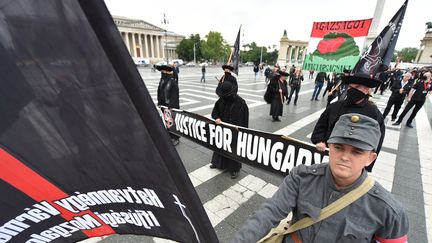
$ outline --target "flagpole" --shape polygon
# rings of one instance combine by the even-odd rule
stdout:
[[[229,64],[231,62],[232,58],[235,48],[235,44],[234,43],[234,47],[231,51],[227,64]],[[239,29],[239,33],[240,32],[242,25],[240,25]],[[237,37],[236,39],[237,42]],[[238,37],[240,36],[236,36]]]
[[[234,50],[233,48],[231,51],[231,53],[227,62],[228,65],[231,61]]]

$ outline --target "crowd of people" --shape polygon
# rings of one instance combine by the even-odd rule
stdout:
[[[244,224],[236,234],[232,242],[271,242],[278,237],[286,242],[311,242],[321,238],[325,242],[349,242],[353,239],[366,239],[360,242],[407,242],[408,220],[402,205],[386,190],[367,175],[372,169],[381,149],[385,135],[385,119],[393,107],[391,118],[393,125],[400,125],[409,111],[413,110],[406,123],[406,127],[413,128],[412,122],[418,111],[424,104],[428,94],[432,93],[431,70],[423,69],[415,69],[403,71],[395,69],[382,72],[376,77],[354,70],[345,70],[340,74],[317,72],[311,101],[318,101],[321,91],[324,87],[323,98],[327,96],[327,106],[315,125],[311,138],[312,142],[318,151],[329,150],[329,163],[307,166],[301,165],[294,168],[286,178],[272,198],[263,204]],[[244,99],[238,95],[238,85],[236,77],[232,74],[234,67],[228,64],[222,66],[224,73],[218,82],[215,92],[219,97],[215,104],[211,115],[216,124],[221,124],[248,127],[249,121],[249,109]],[[293,65],[289,70],[275,65],[272,70],[269,66],[264,71],[267,87],[265,100],[270,104],[270,111],[273,121],[278,122],[283,113],[284,104],[289,105],[294,95],[294,105],[297,105],[298,95],[304,78],[302,69]],[[168,66],[162,66],[157,68],[162,73],[158,89],[158,104],[179,109],[178,69]],[[228,169],[232,179],[237,179],[242,164],[215,152],[211,158],[210,169]],[[392,93],[382,114],[378,107],[370,99],[378,90],[382,94],[388,91]],[[405,99],[407,102],[402,113],[398,116],[399,111]],[[178,144],[178,137],[171,134],[174,145]],[[287,221],[287,216],[291,211],[293,224]],[[309,74],[309,80],[315,78],[313,69]],[[254,66],[255,79],[259,70]],[[205,81],[205,67],[201,81]]]
[[[327,98],[327,108],[320,117],[312,134],[311,140],[319,151],[324,151],[327,147],[326,142],[330,135],[334,125],[341,114],[354,112],[364,114],[377,120],[380,125],[381,135],[377,153],[379,153],[385,133],[384,121],[392,108],[391,120],[394,125],[399,125],[410,110],[414,108],[406,123],[406,127],[413,128],[412,122],[418,111],[423,105],[426,99],[426,95],[431,92],[431,70],[423,69],[401,70],[396,68],[380,73],[377,77],[377,82],[372,83],[367,80],[353,81],[349,82],[345,79],[350,78],[350,70],[346,70],[342,73],[334,73],[318,72],[315,77],[314,70],[309,71],[309,76],[315,83],[311,101],[318,101],[322,89],[325,89],[321,98]],[[269,98],[270,110],[269,114],[274,122],[281,122],[280,118],[283,114],[283,104],[289,105],[294,95],[294,105],[297,105],[298,95],[304,80],[302,68],[292,65],[288,71],[286,66],[282,67],[276,64],[272,69],[268,65],[264,72]],[[178,69],[177,64],[155,67],[162,73],[158,89],[158,105],[174,108],[179,108]],[[223,65],[224,74],[220,79],[216,92],[220,99],[216,103],[212,118],[217,119],[216,114],[223,114],[216,112],[220,103],[225,104],[227,96],[221,90],[221,85],[226,81],[232,84],[232,91],[228,99],[232,102],[231,95],[237,98],[238,85],[235,76],[231,74],[233,67],[229,65]],[[370,99],[371,95],[376,95],[379,90],[381,95],[388,90],[392,93],[382,114]],[[255,65],[253,69],[255,79],[263,66]],[[200,82],[205,82],[206,67],[202,66],[202,76]],[[401,115],[397,116],[404,100],[408,101]],[[170,134],[175,145],[179,142],[178,136]],[[241,125],[230,119],[223,118],[224,122]],[[373,162],[368,169],[372,170]],[[223,87],[227,90],[227,83]]]

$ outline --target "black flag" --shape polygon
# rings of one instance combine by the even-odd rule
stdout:
[[[0,224],[0,242],[74,242],[91,237],[115,234],[140,234],[160,237],[182,242],[218,242],[215,232],[180,159],[168,136],[150,96],[103,1],[99,0],[68,1],[48,0],[16,0],[12,1],[0,1],[0,68],[1,72],[0,101]]]
[[[238,75],[238,71],[240,56],[240,38],[241,26],[240,26],[237,37],[235,42],[234,47],[232,58],[232,65],[234,69],[233,72],[237,75]]]
[[[351,73],[351,75],[346,78],[349,82],[358,82],[370,87],[374,87],[378,86],[380,82],[378,78],[378,74],[388,69],[391,59],[392,59],[396,44],[405,14],[408,2],[408,0],[406,0],[401,7],[386,26],[368,48],[357,63]]]

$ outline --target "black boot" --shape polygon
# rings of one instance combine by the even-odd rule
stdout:
[[[236,179],[238,177],[239,173],[239,171],[232,171],[231,174],[231,179]]]

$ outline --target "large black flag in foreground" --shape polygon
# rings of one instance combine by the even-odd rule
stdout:
[[[143,234],[161,237],[183,242],[217,242],[217,238],[199,199],[171,142],[149,95],[103,2],[99,0],[36,0],[32,1],[20,0],[7,1],[0,0],[0,115],[0,242],[73,242],[90,237],[113,234]]]

